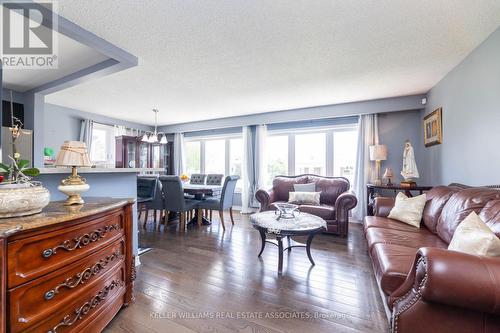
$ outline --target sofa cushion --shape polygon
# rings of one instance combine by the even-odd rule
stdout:
[[[484,221],[489,228],[495,233],[497,237],[500,237],[500,200],[492,200],[487,203],[481,211],[479,215],[482,221]]]
[[[320,192],[290,192],[289,195],[289,203],[300,205],[303,204],[316,205],[320,205]]]
[[[500,240],[493,232],[479,217],[475,212],[470,212],[472,213],[460,223],[456,229],[448,248],[449,250],[467,253],[473,255],[496,257],[500,256]]]
[[[300,205],[298,209],[302,212],[312,214],[322,218],[325,220],[335,220],[335,211],[334,207],[327,205],[323,205],[325,204],[319,206],[315,205]]]
[[[300,177],[295,177],[291,178],[287,177],[278,177],[274,178],[273,183],[273,189],[276,195],[276,201],[282,201],[287,202],[289,199],[289,192],[294,192],[294,184],[304,184],[309,182],[307,176],[302,176]]]
[[[364,227],[365,233],[367,228],[373,227],[384,228],[396,230],[412,232],[418,232],[421,230],[414,227],[396,220],[391,219],[383,217],[373,216],[366,216],[364,222]]]
[[[430,247],[447,248],[448,244],[444,242],[436,235],[425,229],[419,229],[419,232],[413,232],[389,229],[385,228],[371,227],[366,230],[366,237],[370,251],[372,251],[374,245],[378,243],[388,244],[392,244],[409,247],[417,249],[421,247]]]
[[[327,178],[312,176],[307,176],[308,182],[314,182],[316,185],[316,192],[321,192],[320,202],[323,204],[327,204],[334,205],[338,197],[343,193],[349,190],[350,186],[349,181],[345,178],[340,177],[332,178]]]
[[[423,211],[426,203],[426,193],[415,197],[407,197],[404,193],[400,192],[396,195],[395,205],[391,210],[388,216],[389,218],[398,220],[402,222],[413,226],[420,229],[420,225],[422,218]]]
[[[451,196],[455,193],[459,191],[459,189],[455,187],[443,186],[438,186],[431,189],[427,194],[427,202],[423,214],[423,222],[428,229],[435,234],[437,233],[437,223],[443,209],[443,208]]]
[[[297,183],[293,185],[295,193],[296,192],[316,192],[316,185],[315,183],[297,184]]]
[[[450,242],[458,225],[473,211],[479,214],[489,201],[500,199],[500,191],[498,190],[485,188],[468,188],[455,193],[452,195],[445,205],[439,218],[437,225],[437,233],[441,239],[448,243]]]
[[[379,243],[374,245],[372,252],[372,258],[375,274],[381,288],[385,294],[389,295],[402,285],[411,269],[414,259],[416,255],[417,249],[409,247],[392,244],[385,244]]]

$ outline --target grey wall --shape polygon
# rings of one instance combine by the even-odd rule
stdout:
[[[382,162],[381,169],[381,173],[383,176],[384,169],[389,167],[393,169],[395,176],[392,183],[398,183],[403,180],[400,174],[402,167],[402,157],[404,144],[406,140],[410,140],[414,148],[417,165],[421,178],[417,179],[417,183],[423,185],[427,185],[427,178],[425,177],[423,155],[423,140],[421,124],[422,113],[419,109],[414,111],[407,111],[379,114],[379,140],[381,144],[387,145],[388,151],[388,159]]]
[[[451,182],[459,182],[473,185],[500,184],[500,56],[500,27],[428,92],[428,103],[424,113],[429,113],[439,107],[443,107],[443,144],[423,149],[426,175],[431,184],[447,184]]]
[[[50,147],[57,151],[63,142],[67,140],[79,140],[81,121],[83,119],[91,119],[95,121],[107,124],[119,125],[148,131],[152,130],[152,126],[143,125],[112,118],[104,116],[81,111],[56,105],[46,103],[44,110],[44,147]]]

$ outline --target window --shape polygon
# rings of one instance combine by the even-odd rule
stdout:
[[[115,166],[115,145],[114,126],[106,125],[94,122],[92,126],[92,137],[90,153],[90,158],[92,162],[99,165],[110,166]]]
[[[185,140],[186,160],[186,172],[190,175],[194,173],[201,173],[208,174],[213,173],[217,174],[242,176],[243,158],[243,141],[241,137],[229,136],[228,137],[206,138],[189,138]],[[241,192],[242,186],[242,180],[237,181],[236,190]]]
[[[199,173],[201,173],[200,165],[201,161],[201,152],[200,150],[201,146],[200,141],[189,141],[185,143],[186,153],[186,171],[189,175]]]
[[[211,174],[225,174],[225,164],[226,160],[225,157],[226,153],[225,148],[225,140],[206,140],[205,143],[205,166],[204,173]]]
[[[267,186],[271,185],[273,178],[279,175],[288,175],[288,135],[272,135],[268,137],[266,143],[266,147],[267,175]]]
[[[351,125],[333,128],[285,131],[282,130],[274,132],[269,130],[266,145],[267,177],[266,186],[271,186],[273,178],[279,175],[316,174],[326,176],[342,176],[348,178],[351,184],[353,184],[355,171],[357,140],[357,129],[356,125]]]
[[[325,133],[312,133],[308,134],[300,134],[295,136],[295,175],[304,174],[309,174],[326,175],[326,146]]]
[[[337,176],[347,177],[352,185],[354,181],[354,172],[356,163],[356,159],[357,135],[357,131],[353,130],[347,130],[345,131],[338,131],[334,132],[333,157],[334,166],[334,170],[333,174]]]

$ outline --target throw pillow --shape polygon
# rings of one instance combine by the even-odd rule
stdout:
[[[479,217],[475,212],[471,212],[457,227],[448,248],[450,250],[476,255],[489,256],[500,256],[500,240],[493,232]]]
[[[395,204],[388,216],[388,217],[419,228],[422,217],[423,212],[426,202],[426,193],[415,197],[408,197],[400,191],[395,200]]]
[[[319,205],[320,205],[320,196],[321,192],[289,192],[289,203],[298,204]]]
[[[295,184],[293,185],[295,193],[296,192],[315,192],[316,188],[315,183],[309,183],[305,184]]]

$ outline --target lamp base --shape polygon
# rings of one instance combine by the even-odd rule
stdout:
[[[88,191],[89,187],[89,185],[84,183],[85,184],[77,185],[59,185],[57,189],[68,196],[68,198],[64,204],[65,205],[69,206],[70,205],[79,205],[84,204],[84,200],[81,197],[81,193]]]

